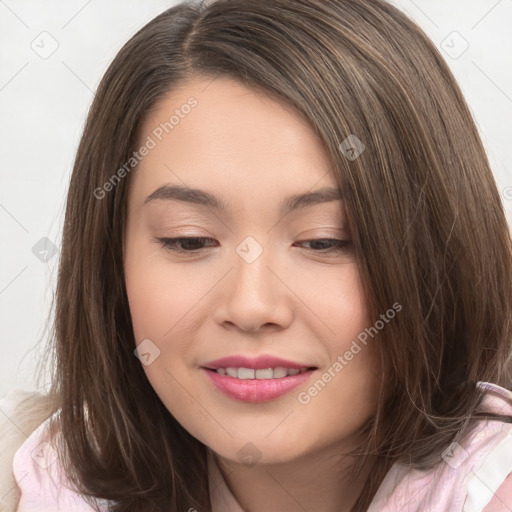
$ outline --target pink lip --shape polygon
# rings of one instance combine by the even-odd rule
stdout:
[[[299,369],[308,368],[313,368],[312,365],[297,363],[269,355],[262,355],[256,358],[251,358],[244,356],[234,355],[211,361],[202,365],[202,367],[212,369],[233,367],[238,368],[242,367],[252,369],[263,369],[279,367]]]
[[[202,368],[213,385],[224,394],[231,398],[241,401],[255,403],[269,401],[285,394],[306,381],[314,373],[313,369],[298,374],[277,379],[238,379],[225,375],[220,375],[214,370]]]

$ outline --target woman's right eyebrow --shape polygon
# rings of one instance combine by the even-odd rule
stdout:
[[[180,185],[163,185],[158,188],[145,199],[144,205],[156,200],[180,201],[198,205],[213,209],[219,211],[230,211],[229,205],[220,198],[207,191]],[[282,203],[280,209],[280,214],[283,216],[291,212],[307,207],[311,206],[343,199],[341,191],[336,188],[331,187],[322,189],[315,191],[302,193],[293,195],[285,199]]]

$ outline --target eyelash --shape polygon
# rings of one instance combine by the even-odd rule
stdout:
[[[204,237],[178,237],[174,238],[157,238],[163,248],[177,253],[189,255],[197,255],[203,248],[196,250],[187,250],[176,248],[176,243],[182,241],[188,241],[192,240],[197,241],[204,241],[213,240],[215,239]],[[317,239],[305,240],[299,243],[312,242],[336,242],[335,248],[332,248],[320,250],[310,249],[314,252],[322,254],[336,254],[346,252],[351,244],[350,242],[333,238],[321,238]]]

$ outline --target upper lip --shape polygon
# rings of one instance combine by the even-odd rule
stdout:
[[[212,369],[225,368],[235,368],[264,369],[280,367],[300,369],[307,368],[317,368],[311,365],[294,362],[270,355],[262,355],[255,358],[239,355],[233,355],[205,363],[203,367]]]

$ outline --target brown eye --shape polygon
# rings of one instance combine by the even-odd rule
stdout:
[[[322,239],[305,240],[307,241],[297,242],[300,244],[310,244],[309,249],[315,252],[326,253],[340,253],[346,251],[351,244],[349,241],[347,241],[331,238],[320,238]]]
[[[205,248],[203,244],[207,241],[215,240],[214,239],[203,237],[179,237],[175,238],[157,238],[163,247],[167,249],[175,252],[184,253],[188,253],[193,254],[198,252]]]

